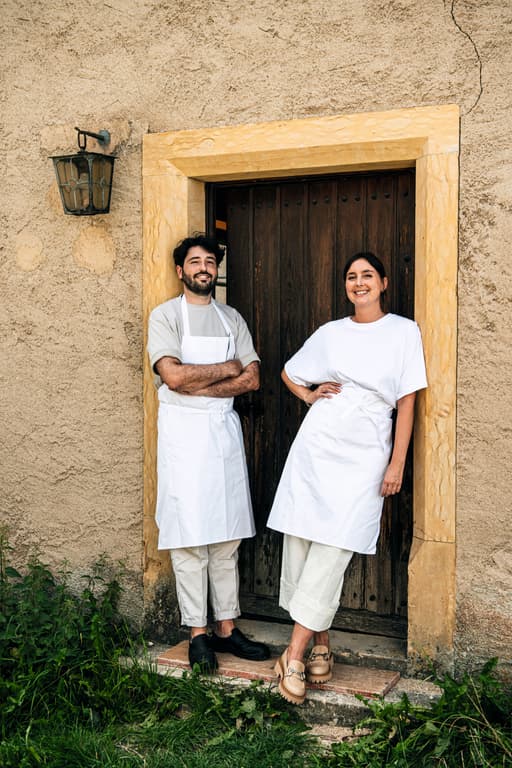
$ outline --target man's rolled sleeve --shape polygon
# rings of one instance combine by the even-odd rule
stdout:
[[[237,323],[235,343],[236,343],[236,355],[240,361],[244,369],[251,363],[255,361],[260,363],[260,359],[255,350],[253,345],[253,341],[250,332],[246,323],[239,313],[236,313],[236,319]]]
[[[149,357],[152,370],[156,373],[154,365],[163,357],[174,357],[181,361],[181,342],[179,338],[178,329],[172,327],[169,321],[162,312],[159,306],[150,315],[148,325],[148,337],[147,350]]]

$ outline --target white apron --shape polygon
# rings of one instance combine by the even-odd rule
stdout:
[[[288,455],[267,525],[273,529],[312,541],[367,554],[374,554],[379,533],[383,499],[379,493],[391,451],[392,408],[376,393],[348,382],[337,396],[316,401],[306,415]]]
[[[233,398],[195,397],[170,391],[165,384],[159,390],[158,439],[157,467],[158,485],[156,520],[159,530],[158,549],[171,549],[204,545],[250,537],[255,534],[242,432],[238,415],[233,409]],[[223,362],[234,358],[235,349],[234,337],[223,314],[214,301],[213,305],[228,336],[222,337],[191,336],[186,299],[182,297],[183,334],[181,348],[182,364],[207,364]]]

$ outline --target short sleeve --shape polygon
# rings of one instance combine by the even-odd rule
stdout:
[[[309,387],[314,384],[319,384],[329,379],[329,374],[326,366],[327,356],[325,353],[325,336],[324,327],[321,327],[307,339],[303,346],[288,360],[284,367],[287,376],[296,384]]]
[[[160,305],[150,314],[148,326],[148,338],[147,349],[152,369],[154,370],[154,365],[163,357],[174,357],[181,361],[181,343],[177,321],[173,324],[170,319],[163,311]]]
[[[411,331],[407,336],[406,346],[403,358],[404,362],[398,386],[397,400],[407,395],[427,387],[427,381],[422,340],[420,330],[417,324],[411,326]]]
[[[255,350],[252,338],[246,322],[238,312],[236,312],[236,324],[235,339],[236,355],[242,364],[243,368],[247,367],[250,363],[255,361],[259,362],[260,359]]]

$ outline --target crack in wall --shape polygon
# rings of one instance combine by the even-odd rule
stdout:
[[[455,13],[454,8],[455,4],[455,0],[451,0],[450,12],[454,24],[457,28],[470,42],[475,52],[478,61],[479,77],[479,92],[475,101],[469,110],[461,114],[461,116],[466,116],[475,109],[483,93],[483,83],[482,79],[483,71],[483,66],[479,51],[477,46],[470,34],[466,30],[462,28],[455,17]]]

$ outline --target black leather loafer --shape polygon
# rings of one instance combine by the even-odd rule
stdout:
[[[204,633],[193,637],[189,645],[189,663],[192,668],[197,664],[202,672],[211,673],[217,669],[217,660],[211,644],[210,638]]]
[[[230,636],[226,638],[220,637],[213,632],[210,641],[211,646],[215,651],[223,653],[230,653],[240,658],[257,661],[262,661],[270,658],[270,650],[264,643],[253,641],[248,638],[238,629],[234,628]]]

